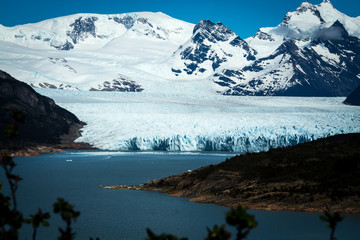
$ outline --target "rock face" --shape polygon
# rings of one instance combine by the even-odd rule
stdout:
[[[73,114],[55,104],[53,100],[37,93],[28,85],[15,79],[8,74],[0,70],[0,123],[1,129],[5,129],[6,125],[12,122],[10,114],[10,110],[20,111],[25,116],[25,120],[24,124],[18,124],[20,136],[15,139],[15,147],[19,148],[37,145],[40,144],[57,144],[64,140],[70,141],[75,139],[79,133],[79,130],[84,123],[80,122],[78,118]],[[1,148],[10,146],[9,139],[5,139],[1,133],[0,142]]]
[[[208,76],[218,69],[223,63],[228,64],[236,64],[241,59],[253,60],[256,53],[253,49],[249,48],[248,44],[227,27],[221,23],[214,23],[209,20],[202,20],[194,28],[192,37],[174,53],[172,57],[175,64],[172,68],[172,70],[176,76],[185,78],[194,75],[201,77]]]
[[[360,86],[358,86],[346,99],[344,102],[346,104],[351,105],[355,105],[360,106]]]
[[[140,92],[144,90],[141,86],[134,81],[130,79],[123,75],[118,75],[120,76],[116,79],[113,79],[112,82],[106,81],[101,85],[97,85],[99,86],[96,88],[91,88],[90,91],[110,91],[129,92]]]
[[[328,208],[332,211],[347,213],[360,213],[359,199],[360,193],[360,134],[350,134],[330,137],[286,148],[272,149],[267,152],[257,153],[250,153],[240,156],[236,156],[220,164],[207,166],[193,171],[180,174],[134,186],[107,186],[102,188],[111,188],[160,191],[181,197],[190,197],[192,201],[212,203],[229,206],[245,205],[251,208],[268,209],[280,209],[321,212]]]

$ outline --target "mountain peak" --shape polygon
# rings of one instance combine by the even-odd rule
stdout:
[[[195,33],[200,29],[206,30],[206,31],[210,32],[219,31],[223,33],[232,33],[232,31],[223,24],[220,22],[214,23],[209,20],[200,20],[200,21],[194,28],[193,33]]]
[[[310,3],[310,2],[306,1],[301,4],[294,12],[288,12],[284,18],[283,21],[282,25],[287,25],[291,26],[293,25],[297,25],[301,27],[304,26],[304,27],[310,25],[315,22],[320,24],[325,23],[324,19],[322,18],[317,6]]]
[[[194,40],[202,40],[205,38],[212,42],[221,41],[226,41],[228,40],[235,35],[235,33],[227,27],[221,23],[220,22],[216,23],[214,23],[209,20],[201,20],[194,28],[193,32],[194,36]]]
[[[301,3],[300,7],[301,6],[307,6],[312,5],[310,6],[314,5],[312,4],[307,0],[305,2]]]
[[[321,6],[328,6],[334,8],[335,8],[330,1],[331,0],[324,0],[323,2],[318,5]]]
[[[329,27],[337,21],[339,21],[350,35],[353,36],[360,37],[360,23],[359,18],[354,18],[350,17],[343,13],[337,10],[330,2],[325,0],[321,3],[316,5],[312,4],[308,1],[303,2],[296,10],[292,12],[288,12],[285,16],[282,22],[276,27],[272,28],[271,32],[277,35],[282,36],[288,38],[296,38],[300,40],[305,40],[312,37],[315,33],[321,29]]]

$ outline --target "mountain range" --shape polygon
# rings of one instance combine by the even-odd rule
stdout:
[[[207,94],[242,95],[328,96],[346,96],[360,85],[360,17],[352,18],[338,11],[328,0],[324,0],[321,4],[315,5],[305,1],[295,11],[287,13],[281,23],[275,27],[260,28],[255,35],[246,39],[241,38],[222,23],[214,23],[209,20],[202,20],[196,25],[175,19],[165,14],[147,12],[106,15],[92,14],[79,14],[46,20],[38,23],[7,27],[0,25],[0,68],[16,78],[29,84],[34,87],[79,90],[105,91],[152,92],[160,91],[177,93],[181,91],[202,91]]]

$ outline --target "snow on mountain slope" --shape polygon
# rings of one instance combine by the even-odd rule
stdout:
[[[153,13],[147,12],[106,15],[92,14],[79,14],[47,20],[42,22],[8,28],[0,25],[0,68],[18,79],[31,84],[36,87],[83,90],[143,91],[156,92],[165,90],[160,83],[174,82],[174,86],[166,91],[178,92],[177,84],[185,83],[189,92],[198,89],[198,84],[203,84],[203,91],[211,94],[240,95],[340,96],[347,96],[360,82],[360,19],[350,17],[338,11],[328,0],[324,0],[321,4],[313,5],[307,1],[303,3],[293,12],[287,13],[282,22],[276,27],[261,28],[254,36],[244,40],[221,23],[213,23],[208,20],[201,21],[196,25],[172,18],[162,13]],[[193,81],[195,87],[189,88],[188,81]]]
[[[120,37],[129,38],[156,39],[167,40],[179,45],[188,39],[186,33],[192,30],[193,25],[173,18],[163,13],[140,12],[138,13],[133,13],[106,15],[94,14],[78,14],[51,19],[36,23],[23,25],[12,27],[5,27],[0,25],[0,40],[14,43],[31,48],[50,49],[56,48],[62,50],[88,48],[100,48],[112,40]]]
[[[227,95],[275,95],[308,96],[347,96],[360,82],[360,65],[358,60],[360,56],[359,22],[357,18],[351,18],[336,10],[329,1],[325,1],[318,5],[314,5],[308,2],[304,2],[293,12],[289,12],[277,27],[260,29],[255,36],[244,40],[221,23],[213,23],[209,20],[201,21],[194,28],[192,37],[178,48],[176,52],[165,62],[159,65],[156,69],[147,64],[148,71],[156,75],[162,73],[166,78],[180,81],[184,79],[209,79],[215,91]]]
[[[151,93],[92,92],[43,89],[37,89],[38,92],[55,99],[56,103],[76,114],[79,118],[87,123],[82,132],[82,137],[77,140],[88,142],[101,149],[120,150],[137,150],[194,151],[226,151],[243,152],[263,151],[273,147],[286,146],[331,135],[360,131],[360,107],[342,105],[343,98],[266,97],[242,96],[236,97],[217,95],[212,96],[199,94],[195,92],[186,94],[181,93],[177,94]]]
[[[241,67],[241,65],[246,65],[246,62],[253,60],[256,53],[249,48],[246,42],[221,23],[213,23],[208,20],[204,21],[201,21],[194,27],[193,36],[174,53],[171,60],[169,61],[172,66],[173,73],[180,78],[190,78],[194,76],[197,78],[207,77],[215,71],[225,67]]]
[[[360,23],[359,18],[352,18],[338,11],[328,0],[324,0],[320,5],[313,5],[307,1],[302,3],[296,10],[297,11],[287,13],[282,22],[276,27],[261,28],[253,37],[246,39],[250,46],[260,53],[259,57],[267,56],[273,52],[283,43],[284,39],[292,39],[301,40],[306,42],[313,38],[317,38],[319,30],[328,28],[337,21],[341,23],[349,34],[354,37],[360,38]]]
[[[0,68],[10,73],[18,79],[29,83],[36,87],[63,88],[85,90],[95,89],[100,90],[109,90],[109,83],[118,82],[118,75],[130,80],[126,84],[145,85],[154,78],[156,82],[163,80],[161,76],[151,76],[141,65],[145,63],[150,64],[152,69],[158,63],[169,57],[178,47],[182,43],[190,38],[194,25],[170,17],[162,13],[140,12],[142,13],[132,13],[112,15],[86,14],[79,14],[47,20],[39,23],[17,26],[9,28],[0,26]]]
[[[214,82],[219,84],[223,87],[218,91],[224,94],[239,95],[286,95],[309,96],[345,96],[360,83],[359,75],[360,71],[359,61],[354,59],[360,59],[360,23],[358,18],[352,18],[338,11],[328,0],[324,0],[320,5],[314,5],[306,1],[295,11],[287,13],[281,24],[273,28],[262,28],[252,37],[245,40],[251,49],[257,52],[255,61],[250,62],[247,66],[239,67],[236,72],[218,72],[214,74]],[[231,85],[227,84],[231,80]]]

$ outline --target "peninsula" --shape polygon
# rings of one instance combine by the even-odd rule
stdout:
[[[271,149],[267,152],[249,153],[231,158],[219,164],[207,166],[190,172],[186,172],[138,185],[99,186],[106,189],[124,189],[135,190],[158,191],[178,197],[186,197],[193,201],[203,203],[213,203],[230,207],[241,205],[254,209],[279,210],[287,210],[317,212],[329,211],[356,214],[360,214],[360,134],[348,134],[334,136],[285,148]]]

